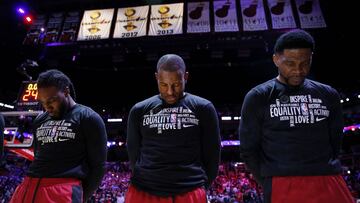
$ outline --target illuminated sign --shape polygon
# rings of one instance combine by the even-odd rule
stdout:
[[[38,90],[36,81],[24,81],[21,86],[20,89],[17,101],[17,106],[18,108],[25,107],[25,108],[30,107],[37,107],[39,106],[38,97]]]
[[[36,82],[28,82],[30,83],[26,84],[24,89],[20,95],[20,100],[23,102],[30,102],[37,101],[38,92],[37,90],[37,86]]]

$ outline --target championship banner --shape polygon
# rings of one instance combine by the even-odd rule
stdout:
[[[110,30],[114,12],[114,9],[103,9],[101,10],[91,10],[85,11],[81,22],[77,40],[89,40],[108,39],[110,34]]]
[[[39,44],[39,42],[43,36],[44,33],[40,29],[45,27],[46,20],[46,16],[44,15],[38,15],[34,20],[23,42],[24,45],[32,45]]]
[[[72,11],[74,12],[68,12],[65,17],[63,28],[60,37],[59,42],[71,42],[75,41],[76,37],[76,32],[77,32],[80,20],[80,12],[76,11]]]
[[[63,23],[64,17],[64,13],[54,13],[50,15],[47,25],[45,29],[45,33],[44,37],[41,42],[42,43],[46,43],[57,42],[58,40],[59,35],[61,31],[62,21]]]
[[[151,13],[149,33],[150,36],[168,35],[181,34],[183,33],[182,27],[183,21],[183,3],[175,3],[177,4],[173,4],[153,5],[151,7]]]
[[[118,10],[114,33],[114,38],[125,38],[136,37],[145,36],[146,34],[147,18],[149,10],[149,6],[138,6],[140,7],[119,8]]]
[[[238,23],[237,19],[236,4],[235,0],[214,0],[213,5],[214,3],[214,14],[215,32],[234,32],[239,31]]]
[[[291,6],[290,0],[267,0],[269,8],[271,14],[272,26],[273,29],[296,28],[296,24],[294,18]]]
[[[296,3],[297,10],[299,15],[300,23],[301,28],[323,28],[327,27],[321,11],[319,0],[297,0]]]
[[[261,0],[240,0],[240,4],[243,23],[243,30],[246,31],[252,31],[267,30],[268,28],[267,24],[264,10],[263,1]]]
[[[190,2],[187,4],[188,8],[187,29],[187,33],[203,33],[210,32],[210,25],[209,6],[209,2]]]

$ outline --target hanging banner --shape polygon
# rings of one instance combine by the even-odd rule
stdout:
[[[59,42],[71,42],[75,41],[76,37],[76,32],[77,32],[80,21],[80,12],[76,11],[72,11],[74,12],[68,12],[65,17],[63,28],[60,37]]]
[[[105,39],[109,38],[111,25],[113,17],[114,9],[103,9],[101,10],[91,10],[85,11],[81,22],[77,40],[92,40]]]
[[[138,6],[140,7],[119,8],[118,10],[116,23],[114,33],[114,38],[125,38],[136,37],[145,36],[146,34],[147,18],[149,10],[149,6]]]
[[[237,18],[236,5],[235,0],[214,0],[214,22],[215,32],[234,32],[239,31]]]
[[[209,2],[189,2],[187,5],[188,9],[187,28],[187,33],[203,33],[210,32],[210,25],[209,6]]]
[[[58,40],[59,35],[61,31],[62,21],[63,23],[64,17],[64,13],[54,13],[50,15],[47,25],[45,29],[45,33],[44,37],[41,41],[41,43],[46,43],[57,42]]]
[[[38,15],[33,21],[33,23],[30,28],[23,42],[24,45],[32,45],[39,44],[39,42],[44,36],[44,32],[41,30],[45,28],[46,18],[46,16],[44,15]]]
[[[183,3],[175,3],[177,4],[173,4],[153,5],[151,7],[151,12],[149,34],[151,36],[167,35],[182,34],[183,32],[182,28],[183,20]]]
[[[262,0],[240,0],[240,4],[242,17],[243,21],[243,30],[246,31],[252,31],[267,30],[268,28],[265,16],[264,8]]]
[[[296,0],[296,5],[299,16],[300,24],[301,28],[323,28],[327,27],[321,11],[319,0]]]
[[[272,26],[273,29],[296,28],[296,24],[294,18],[291,6],[290,0],[267,0],[268,2],[269,9],[271,14]]]

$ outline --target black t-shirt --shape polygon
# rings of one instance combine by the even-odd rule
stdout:
[[[34,155],[34,160],[30,166],[28,173],[29,177],[62,178],[69,177],[78,178],[82,180],[85,197],[88,197],[98,186],[104,174],[107,151],[106,143],[107,139],[105,125],[102,119],[98,114],[88,107],[78,104],[73,107],[60,119],[53,120],[47,112],[40,115],[34,121],[35,138]]]
[[[261,182],[264,177],[283,176],[327,175],[340,173],[341,169],[340,164],[337,158],[340,150],[343,126],[341,105],[338,93],[332,87],[310,80],[306,79],[303,85],[297,88],[292,88],[280,83],[278,80],[274,79],[257,86],[252,89],[245,97],[242,109],[240,127],[240,147],[242,157],[257,179]]]
[[[128,124],[127,142],[130,162],[133,171],[131,182],[134,186],[152,194],[160,196],[168,196],[178,194],[189,191],[197,187],[206,186],[210,184],[216,177],[218,169],[220,150],[220,140],[218,118],[214,107],[210,101],[188,93],[175,104],[169,105],[157,95],[136,104],[131,110],[129,115]]]

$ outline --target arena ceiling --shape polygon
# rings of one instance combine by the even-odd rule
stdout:
[[[276,76],[277,72],[271,61],[272,47],[276,37],[282,32],[271,30],[262,32],[246,33],[213,33],[197,35],[186,34],[173,37],[143,38],[124,40],[112,40],[96,42],[77,43],[69,46],[51,47],[31,47],[21,45],[28,28],[16,14],[16,5],[21,3],[29,6],[33,13],[46,13],[53,12],[139,5],[148,3],[153,4],[172,1],[116,1],[104,0],[100,1],[92,0],[58,0],[54,1],[32,0],[15,1],[11,0],[4,0],[0,5],[0,18],[1,22],[0,35],[1,39],[0,46],[2,50],[1,60],[0,101],[11,102],[15,99],[19,85],[26,78],[20,74],[16,70],[24,60],[29,59],[39,61],[40,67],[27,70],[35,79],[39,72],[48,68],[58,68],[69,74],[74,81],[81,102],[89,105],[117,107],[130,106],[137,101],[157,93],[156,85],[153,74],[157,59],[164,53],[176,53],[184,57],[190,73],[190,79],[187,86],[187,90],[210,99],[216,104],[235,103],[241,103],[245,94],[252,86]],[[315,37],[317,44],[311,77],[342,90],[354,89],[360,85],[359,79],[354,73],[355,68],[352,64],[356,63],[355,53],[349,51],[350,46],[359,41],[358,37],[354,38],[353,30],[348,23],[353,22],[349,16],[351,6],[345,5],[331,1],[321,0],[322,9],[328,26],[326,29],[315,29],[309,30]],[[78,56],[76,61],[71,61],[74,55]],[[111,89],[111,94],[106,93],[107,89]]]

